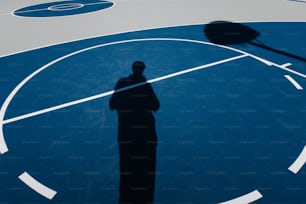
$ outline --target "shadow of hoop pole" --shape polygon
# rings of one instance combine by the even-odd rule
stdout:
[[[204,32],[206,36],[212,43],[224,45],[230,45],[246,43],[265,49],[285,56],[298,60],[305,62],[306,62],[306,58],[270,47],[262,43],[254,42],[255,39],[260,36],[259,32],[247,26],[237,23],[230,22],[226,21],[215,21],[206,25],[204,29]]]

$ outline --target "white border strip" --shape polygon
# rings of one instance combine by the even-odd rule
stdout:
[[[306,146],[304,146],[304,148],[298,157],[295,161],[288,169],[289,170],[295,174],[297,174],[299,172],[306,162]]]
[[[39,182],[31,176],[26,172],[23,172],[18,178],[28,186],[35,191],[46,198],[50,200],[52,200],[57,193],[57,192],[47,187]]]
[[[284,77],[288,79],[296,88],[296,89],[301,90],[303,90],[303,87],[295,80],[289,75],[284,75]]]
[[[256,190],[252,192],[242,196],[235,199],[220,203],[218,204],[249,204],[258,200],[262,198],[263,197],[261,193],[257,190]]]

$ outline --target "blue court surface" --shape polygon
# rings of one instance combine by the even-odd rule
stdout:
[[[118,204],[119,188],[119,159],[117,137],[117,113],[110,110],[108,103],[118,79],[130,75],[133,61],[140,60],[146,63],[145,75],[151,84],[160,102],[160,109],[155,115],[158,139],[156,179],[154,204],[211,204],[216,203],[239,204],[255,203],[262,204],[306,204],[306,175],[304,165],[306,161],[306,93],[306,22],[245,22],[240,24],[256,31],[260,34],[249,43],[217,44],[211,42],[205,31],[210,22],[205,23],[147,29],[100,36],[51,45],[6,55],[0,58],[0,107],[0,204],[30,203],[71,204]],[[29,18],[48,18],[54,12],[67,11],[64,15],[79,16],[77,12],[88,13],[103,9],[111,9],[112,3],[104,1],[77,2],[67,1],[60,4],[48,3],[29,6],[19,10],[15,10],[14,14]],[[56,13],[54,18],[62,18],[63,13]]]

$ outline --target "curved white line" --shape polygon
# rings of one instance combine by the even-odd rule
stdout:
[[[64,3],[66,4],[61,4],[55,5],[48,7],[48,10],[51,11],[63,11],[79,9],[85,6],[84,4],[78,3]]]
[[[294,79],[289,75],[285,75],[284,74],[285,78],[287,78],[289,82],[290,82],[294,85],[297,90],[303,90],[303,87]]]
[[[219,203],[220,204],[249,204],[258,200],[262,198],[263,197],[261,193],[257,190],[256,190],[252,192],[242,196],[225,202]]]
[[[66,56],[57,59],[45,65],[34,72],[27,77],[16,86],[6,99],[2,105],[1,109],[0,110],[0,153],[3,154],[7,152],[8,150],[7,146],[4,139],[3,128],[3,120],[5,116],[6,111],[11,101],[20,89],[30,80],[39,73],[47,68],[52,65],[66,58]]]
[[[200,44],[209,45],[222,48],[243,54],[253,58],[267,65],[272,66],[272,65],[286,70],[299,75],[306,78],[306,76],[293,70],[288,69],[262,58],[256,56],[241,50],[230,47],[225,46],[203,41],[187,39],[173,38],[140,38],[142,39],[137,39],[125,40],[96,45],[91,47],[86,48],[70,53],[50,62],[37,70],[31,74],[18,84],[9,95],[4,102],[0,110],[0,153],[2,154],[7,153],[8,149],[4,139],[3,130],[3,123],[5,114],[9,104],[19,90],[32,78],[38,74],[52,65],[60,61],[70,57],[78,54],[84,52],[98,48],[107,46],[120,44],[133,42],[152,41],[172,41],[187,42]]]
[[[306,162],[306,146],[304,146],[304,148],[298,157],[295,161],[288,169],[289,170],[295,174],[297,174],[299,172]]]
[[[18,178],[33,190],[35,191],[46,198],[50,200],[52,200],[57,193],[57,192],[53,190],[39,182],[31,176],[26,172],[23,172]]]
[[[73,101],[56,106],[51,107],[37,111],[12,118],[5,120],[4,120],[2,124],[6,124],[14,122],[21,120],[39,115],[57,110],[72,106],[86,102],[93,100],[111,95],[115,92],[115,90],[110,90],[112,91],[103,92],[103,93],[88,97]],[[200,66],[188,69],[170,74],[152,79],[145,82],[140,83],[126,87],[116,90],[116,93],[117,92],[121,92],[125,90],[131,89],[145,84],[148,83],[154,83],[163,80],[167,79],[181,75],[192,72],[207,68],[221,64],[232,61],[249,56],[247,55],[239,55],[239,56],[226,59],[207,64]]]

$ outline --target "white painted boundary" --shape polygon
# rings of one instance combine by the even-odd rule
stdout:
[[[8,150],[7,146],[5,142],[3,131],[3,123],[6,111],[11,101],[19,90],[30,80],[39,73],[60,61],[61,61],[75,55],[91,50],[112,45],[135,42],[154,41],[170,41],[187,42],[213,46],[230,50],[255,59],[269,66],[274,66],[279,68],[297,75],[306,79],[306,75],[296,71],[288,68],[282,65],[277,64],[270,61],[251,54],[241,50],[226,46],[202,41],[189,39],[171,38],[140,38],[142,39],[137,39],[125,40],[96,45],[91,47],[85,48],[71,53],[61,57],[55,60],[50,62],[42,67],[38,69],[27,77],[16,86],[6,99],[3,104],[0,110],[0,153],[3,154],[7,152]]]
[[[33,190],[35,191],[46,198],[50,200],[52,200],[57,193],[57,192],[47,187],[39,182],[31,176],[26,172],[23,172],[18,178]]]
[[[290,171],[294,173],[295,174],[297,174],[305,164],[306,162],[306,146],[304,146],[304,148],[298,157],[295,161],[288,169]]]
[[[252,192],[240,197],[236,198],[235,199],[220,203],[218,204],[249,204],[258,200],[262,198],[263,197],[261,193],[257,190],[256,190]]]
[[[301,90],[303,90],[303,87],[289,75],[284,75],[286,79],[287,78],[289,81],[290,82],[294,85],[296,89]]]

